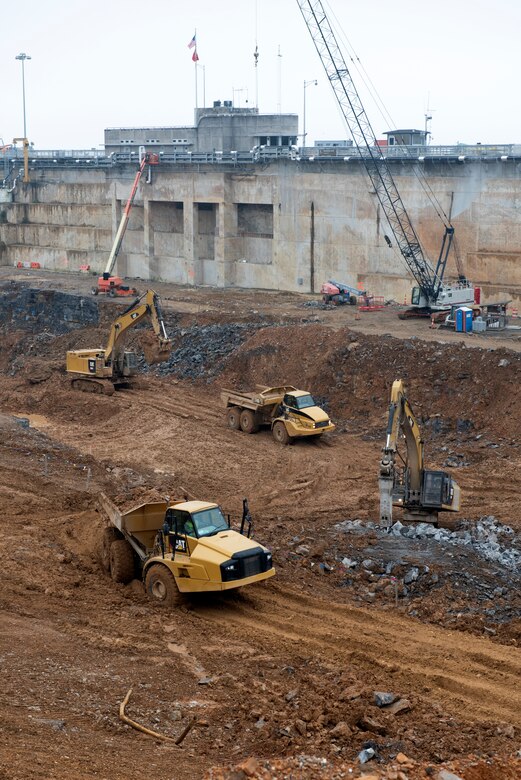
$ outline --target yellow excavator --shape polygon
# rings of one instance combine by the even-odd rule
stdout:
[[[111,395],[118,388],[129,386],[129,378],[135,374],[137,369],[137,358],[136,353],[124,350],[124,336],[128,330],[136,325],[145,318],[150,318],[155,336],[141,339],[146,361],[150,364],[166,361],[171,353],[171,341],[167,336],[158,296],[154,290],[147,290],[116,318],[112,324],[106,348],[73,350],[66,353],[66,370],[71,376],[71,384],[76,389]]]
[[[424,468],[423,442],[419,427],[406,394],[406,390],[402,380],[395,380],[392,386],[391,399],[386,436],[386,443],[382,450],[379,477],[380,503],[380,523],[389,528],[392,524],[393,505],[404,509],[404,519],[413,522],[429,522],[437,525],[439,511],[457,512],[460,508],[461,495],[459,486],[448,473],[438,470],[429,470]],[[399,452],[399,444],[402,437],[405,443],[405,454]]]

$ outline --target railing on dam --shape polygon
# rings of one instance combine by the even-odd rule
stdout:
[[[304,148],[263,146],[248,151],[176,152],[159,152],[161,162],[172,165],[246,165],[269,163],[278,159],[288,159],[296,162],[325,163],[355,162],[360,159],[360,155],[374,155],[375,149],[358,150],[354,147],[308,147]],[[410,146],[398,145],[381,149],[383,155],[388,159],[416,162],[443,160],[464,161],[521,159],[521,145],[512,144],[500,145],[467,145],[459,144],[452,146]],[[130,163],[139,163],[138,151],[124,151],[107,154],[102,150],[30,150],[29,165],[33,168],[78,167],[83,168],[98,167],[109,168]],[[23,163],[23,150],[15,147],[1,153],[0,160],[5,167]]]

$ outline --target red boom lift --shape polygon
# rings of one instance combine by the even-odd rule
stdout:
[[[103,275],[98,280],[97,286],[92,288],[93,295],[103,294],[107,294],[112,297],[120,297],[137,295],[137,289],[123,284],[123,279],[118,276],[113,276],[112,274],[129,220],[130,213],[141,177],[144,170],[147,165],[155,165],[159,163],[159,157],[157,154],[147,153],[143,151],[141,155],[140,165],[135,177],[132,189],[124,210],[116,236]]]

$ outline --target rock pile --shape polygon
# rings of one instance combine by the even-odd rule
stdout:
[[[4,286],[0,293],[0,328],[6,330],[20,330],[36,333],[44,331],[54,335],[64,334],[73,328],[83,327],[89,325],[97,325],[99,320],[97,303],[90,298],[61,292],[53,290],[39,290],[13,283],[8,286]]]
[[[206,378],[210,380],[221,373],[226,359],[233,352],[254,332],[264,325],[257,323],[218,323],[203,325],[193,325],[177,331],[174,338],[174,347],[171,353],[169,360],[157,366],[153,372],[160,376],[174,375],[179,378],[186,379]]]

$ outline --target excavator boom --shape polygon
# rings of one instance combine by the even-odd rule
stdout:
[[[446,472],[424,469],[424,447],[419,427],[408,399],[403,381],[396,380],[392,387],[386,438],[381,457],[379,475],[380,509],[380,523],[388,528],[392,523],[393,506],[398,506],[406,510],[405,519],[438,524],[438,511],[460,511],[460,489],[456,482]],[[405,444],[405,456],[398,451],[402,438]]]
[[[112,324],[105,350],[105,358],[107,362],[118,358],[121,347],[123,334],[130,328],[135,326],[145,317],[149,316],[155,335],[155,350],[150,347],[145,357],[149,363],[161,362],[167,358],[171,350],[171,343],[167,335],[157,293],[152,290],[147,290],[144,294],[134,301]]]
[[[112,323],[105,349],[81,349],[67,352],[67,372],[72,375],[73,386],[80,389],[111,394],[116,386],[126,386],[126,378],[131,376],[136,372],[137,360],[135,354],[124,350],[124,336],[130,328],[135,326],[146,317],[150,318],[154,334],[146,334],[142,339],[145,358],[149,364],[162,362],[168,359],[171,351],[171,340],[168,338],[157,293],[148,289],[142,296],[138,298],[121,314]]]

